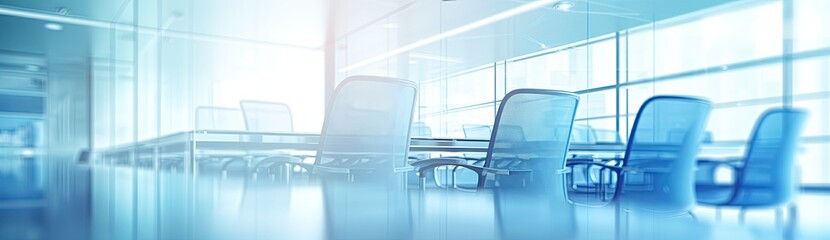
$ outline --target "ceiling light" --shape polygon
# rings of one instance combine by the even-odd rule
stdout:
[[[47,29],[55,31],[60,31],[64,28],[63,27],[61,24],[53,23],[47,23],[43,26]]]
[[[25,65],[25,70],[29,71],[34,72],[40,71],[40,67],[36,65],[32,65],[28,64],[29,65]]]
[[[388,24],[383,24],[383,28],[390,29],[397,29],[399,27],[398,24],[392,23],[386,23]]]
[[[451,37],[497,22],[543,7],[548,6],[554,2],[554,0],[538,0],[540,1],[531,2],[490,16],[473,22],[438,34],[430,37],[419,40],[401,47],[367,59],[347,66],[339,69],[339,72],[345,72],[369,65],[376,62],[384,60],[393,56],[413,50],[439,41]]]
[[[553,5],[553,8],[556,10],[566,12],[571,10],[574,6],[575,5],[571,2],[567,1],[559,1]]]
[[[455,63],[463,63],[464,61],[463,59],[456,57],[443,56],[431,54],[415,52],[411,52],[408,54],[410,58],[414,58],[426,60],[437,61]]]
[[[21,151],[21,155],[25,156],[27,157],[32,156],[34,155],[34,151],[31,149],[25,149]]]

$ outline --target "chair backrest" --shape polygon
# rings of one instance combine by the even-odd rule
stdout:
[[[430,127],[424,123],[422,122],[413,122],[411,128],[411,134],[414,138],[414,136],[425,137],[430,137],[432,136],[432,132]]]
[[[273,102],[269,102],[245,100],[239,102],[244,115],[246,129],[249,131],[266,132],[293,132],[293,122],[291,110],[286,104]]]
[[[240,131],[245,129],[242,113],[239,109],[231,108],[215,107],[201,106],[196,108],[196,123],[195,129],[204,130],[235,130]]]
[[[573,127],[573,132],[571,138],[571,142],[574,143],[591,144],[596,143],[596,131],[590,125],[584,124],[575,124]]]
[[[491,136],[485,166],[493,168],[530,170],[542,165],[559,169],[563,166],[568,146],[578,99],[576,95],[561,91],[534,89],[517,89],[506,95],[499,108]],[[534,160],[532,159],[544,159],[544,161]]]
[[[409,149],[411,125],[416,95],[416,84],[405,80],[383,77],[353,76],[343,80],[334,92],[328,107],[315,163],[321,169],[328,167],[340,170],[347,169],[348,173],[319,171],[314,175],[321,180],[324,199],[326,219],[326,238],[335,239],[410,239],[412,225],[409,198],[406,186],[406,173],[395,170],[407,166],[407,153]]]
[[[736,187],[730,203],[744,205],[762,205],[767,206],[783,204],[790,201],[795,192],[794,162],[798,140],[807,118],[807,112],[802,110],[777,108],[768,110],[760,117],[755,126],[746,151],[744,165],[736,182]]]
[[[596,143],[623,143],[622,139],[620,135],[617,131],[613,130],[605,129],[594,129]]]
[[[628,143],[623,165],[624,169],[641,169],[636,172],[626,172],[618,183],[622,191],[617,196],[625,205],[655,212],[686,212],[694,205],[694,167],[701,140],[701,135],[706,125],[711,108],[711,103],[705,100],[690,97],[670,96],[656,96],[647,100],[641,107],[637,115]]]
[[[463,124],[462,127],[464,135],[465,138],[472,139],[487,139],[491,136],[492,130],[491,132],[491,127],[487,125],[469,124]]]
[[[378,172],[392,172],[393,168],[407,166],[406,158],[409,146],[410,129],[416,95],[416,85],[412,82],[399,79],[381,77],[353,76],[344,80],[335,91],[329,106],[321,135],[320,143],[315,164],[324,166],[354,168],[386,169]]]
[[[479,187],[493,185],[495,194],[494,201],[498,231],[502,239],[543,239],[555,236],[562,238],[574,238],[575,229],[575,213],[573,207],[567,199],[565,189],[565,175],[556,172],[565,168],[565,161],[578,102],[578,95],[561,91],[534,89],[518,89],[507,94],[502,102],[497,113],[485,165],[492,168],[515,170],[508,175],[495,175],[492,181],[497,184],[486,183],[487,177],[480,178]]]

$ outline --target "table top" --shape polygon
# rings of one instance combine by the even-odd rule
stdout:
[[[127,144],[95,151],[100,154],[114,156],[135,152],[156,153],[176,153],[197,154],[221,151],[251,152],[262,151],[316,151],[320,136],[316,133],[231,131],[223,130],[195,130],[180,132],[138,142],[134,144]],[[411,137],[409,149],[416,154],[420,152],[471,153],[486,153],[490,144],[488,139],[473,139],[442,137]],[[603,143],[597,144],[575,143],[569,144],[569,153],[574,154],[608,154],[613,155],[620,154],[626,150],[626,145],[621,143]],[[733,146],[704,145],[703,149],[708,149],[717,156],[719,152],[727,153],[731,155],[740,154],[740,149]]]

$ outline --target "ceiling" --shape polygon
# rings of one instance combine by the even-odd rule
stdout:
[[[415,54],[433,56],[428,58],[420,57],[418,64],[423,68],[414,71],[426,71],[437,69],[444,73],[456,72],[560,46],[585,41],[592,38],[644,25],[735,1],[722,0],[566,0],[573,6],[567,12],[557,8],[558,0],[547,1],[546,5],[489,23],[478,25],[480,21],[512,11],[534,1],[516,0],[392,1],[398,3],[384,8],[388,13],[376,12],[370,0],[347,0],[337,16],[340,23],[338,27],[338,46],[346,57],[340,61],[342,66],[337,67],[342,71],[358,69],[362,66],[388,69],[384,63],[390,60],[407,61],[402,56]],[[461,33],[449,35],[445,33],[465,28]],[[423,44],[427,40],[435,40],[437,36],[441,39]],[[350,24],[353,20],[362,24]]]
[[[69,58],[110,57],[112,35],[126,44],[133,40],[128,32],[124,38],[110,31],[109,27],[114,22],[130,28],[137,22],[140,36],[156,34],[158,29],[173,37],[187,37],[199,41],[206,41],[219,48],[225,44],[255,44],[308,49],[321,49],[324,44],[328,10],[332,11],[334,33],[341,48],[348,44],[344,66],[354,64],[501,13],[531,2],[527,0],[456,0],[452,1],[432,0],[246,0],[230,1],[210,0],[136,1],[136,7],[131,0],[46,0],[38,1],[0,0],[0,27],[6,31],[0,41],[0,50],[42,55],[48,58]],[[432,58],[457,59],[448,65],[448,71],[460,70],[579,41],[730,2],[725,0],[568,0],[574,4],[570,11],[559,11],[550,5],[499,21],[480,26],[407,51],[419,54],[427,61]],[[62,26],[61,31],[49,30],[44,24],[56,22]]]

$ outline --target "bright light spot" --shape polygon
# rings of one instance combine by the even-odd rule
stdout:
[[[36,65],[25,65],[25,70],[29,71],[36,72],[40,70],[40,67]]]
[[[43,26],[47,29],[55,31],[61,31],[63,28],[63,26],[59,24],[55,23],[47,23]]]
[[[34,151],[30,149],[25,149],[21,151],[21,155],[25,156],[27,157],[32,156],[34,155]]]
[[[383,24],[383,28],[390,29],[395,29],[399,28],[399,25],[394,23],[386,23],[388,24]]]
[[[555,10],[566,12],[570,10],[574,7],[574,4],[570,2],[566,1],[561,1],[553,5]]]

